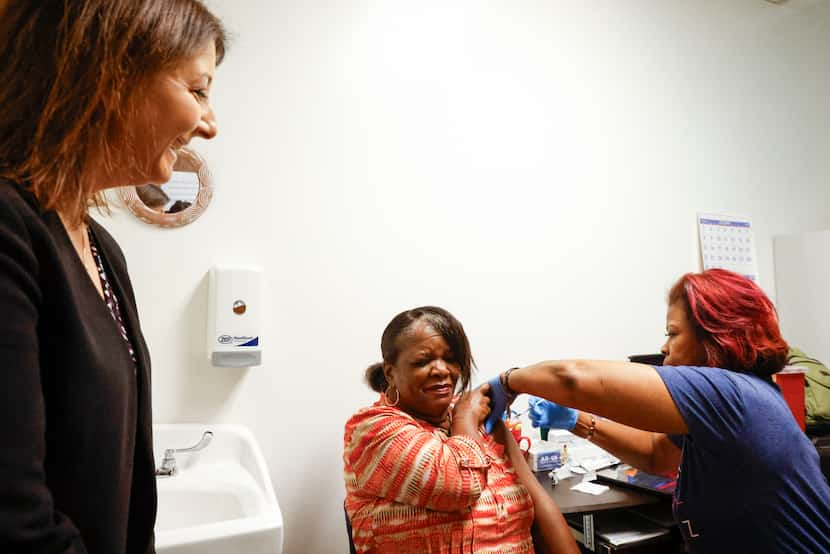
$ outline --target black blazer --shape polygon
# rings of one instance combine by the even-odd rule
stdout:
[[[113,238],[98,223],[90,223],[111,284],[117,296],[137,360],[134,364],[109,310],[90,279],[55,212],[42,210],[35,198],[19,185],[0,180],[0,553],[30,552],[35,553],[143,554],[154,552],[153,529],[156,512],[156,491],[152,445],[150,385],[150,363],[123,254]]]

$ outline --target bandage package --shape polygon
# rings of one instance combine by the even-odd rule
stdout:
[[[534,440],[529,449],[529,455],[528,460],[532,470],[535,471],[551,470],[562,466],[564,462],[561,447],[562,445],[546,441],[538,440]]]

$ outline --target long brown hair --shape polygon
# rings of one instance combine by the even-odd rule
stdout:
[[[44,208],[61,210],[74,223],[82,221],[90,204],[106,206],[97,184],[84,177],[93,159],[110,173],[117,160],[136,164],[129,122],[133,117],[142,86],[158,73],[189,57],[212,40],[215,45],[218,65],[224,56],[227,37],[221,22],[198,0],[9,0],[0,21],[0,176],[28,185]]]

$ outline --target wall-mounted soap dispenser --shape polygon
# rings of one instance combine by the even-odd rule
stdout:
[[[262,352],[261,321],[263,272],[261,268],[251,267],[223,266],[211,268],[209,276],[207,342],[208,357],[213,365],[219,367],[248,367],[260,365]]]

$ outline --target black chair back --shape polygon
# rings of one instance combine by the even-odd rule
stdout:
[[[830,435],[822,437],[815,437],[811,439],[819,454],[821,470],[823,474],[830,484]]]
[[[344,514],[346,523],[346,527],[349,544],[349,550],[350,554],[356,554],[356,550],[353,542],[352,531],[352,527],[349,516],[346,510],[344,501]]]

